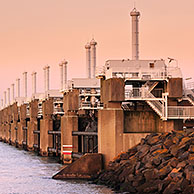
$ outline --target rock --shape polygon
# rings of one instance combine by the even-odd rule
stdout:
[[[163,194],[167,194],[180,193],[181,191],[181,186],[175,182],[171,182],[166,188],[163,193]]]
[[[115,190],[122,192],[129,193],[135,193],[140,194],[144,193],[155,194],[169,194],[178,193],[189,194],[194,193],[194,133],[193,129],[188,131],[187,130],[183,131],[173,131],[172,133],[152,134],[141,140],[139,144],[130,149],[126,153],[122,153],[116,157],[115,157],[114,161],[110,162],[107,170],[103,171],[96,176],[94,183],[100,184],[104,184],[111,187]]]
[[[176,159],[175,157],[171,159],[169,163],[170,163],[170,164],[174,169],[178,164],[179,162],[177,158]]]
[[[158,144],[153,146],[150,148],[150,151],[151,153],[156,150],[161,149],[162,149],[162,144]]]
[[[168,137],[164,142],[164,146],[168,149],[174,144],[171,138]]]
[[[181,161],[183,162],[178,163],[177,168],[184,168],[187,164],[189,162],[185,161]]]
[[[158,171],[158,176],[161,178],[159,179],[163,179],[171,172],[172,168],[170,165],[168,165],[162,168]]]
[[[159,136],[160,135],[156,134],[153,136],[154,135],[150,136],[149,137],[147,141],[148,144],[151,145],[155,145],[155,144],[160,142]]]
[[[194,145],[190,145],[189,150],[187,150],[191,153],[194,153]]]
[[[167,149],[159,149],[157,150],[152,153],[153,156],[166,154],[170,151]]]
[[[141,145],[139,149],[138,150],[137,156],[140,160],[142,158],[149,152],[150,146],[146,145]]]
[[[147,169],[143,171],[142,172],[147,182],[151,180],[157,179],[158,177],[158,170],[156,169]]]
[[[188,156],[189,156],[189,152],[187,151],[188,152],[184,152],[183,154],[181,153],[178,157],[179,162],[180,161],[187,160]]]
[[[179,148],[178,145],[172,145],[169,149],[172,155],[176,157],[178,153]]]
[[[153,157],[152,164],[156,166],[160,165],[161,161],[160,157],[155,157],[154,159]]]

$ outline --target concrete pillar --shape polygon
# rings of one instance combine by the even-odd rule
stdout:
[[[4,107],[6,107],[7,103],[7,96],[5,95],[7,95],[5,90],[4,93]]]
[[[137,11],[135,7],[130,14],[132,17],[132,59],[135,60],[139,60],[139,32],[138,28],[140,27],[138,27],[140,12]]]
[[[1,100],[1,109],[5,108],[4,107],[4,102],[2,98]]]
[[[52,118],[46,118],[40,121],[40,155],[43,156],[48,156],[48,148],[51,147],[52,147],[51,137],[52,136],[48,134],[48,131],[52,130],[53,124]]]
[[[53,110],[53,99],[49,99],[45,101],[44,101],[42,105],[43,109],[43,118],[40,122],[40,155],[44,156],[48,156],[48,149],[49,147],[53,147],[52,135],[49,135],[48,132],[49,131],[53,130],[53,122],[52,118]]]
[[[27,72],[24,72],[23,75],[23,87],[24,97],[27,98]]]
[[[28,143],[27,142],[27,130],[25,128],[27,127],[26,118],[26,109],[27,105],[26,104],[22,104],[20,107],[20,122],[18,124],[18,129],[17,133],[18,139],[18,146],[21,147],[25,148],[26,150],[26,144],[24,142]]]
[[[16,97],[20,97],[20,79],[18,79],[20,78],[16,79]]]
[[[102,153],[104,157],[105,167],[107,167],[109,161],[114,160],[112,159],[123,151],[123,140],[124,114],[122,109],[116,108],[109,108],[111,109],[107,109],[99,110],[98,115],[98,153]]]
[[[91,49],[90,51],[91,47],[89,43],[88,42],[85,46],[86,52],[86,74],[87,78],[91,78]]]
[[[16,145],[17,137],[17,129],[16,131],[17,125],[17,121],[13,121],[11,124],[11,143],[12,145]]]
[[[30,103],[30,119],[29,123],[27,127],[28,127],[27,134],[27,149],[29,150],[33,150],[34,140],[34,135],[33,131],[36,130],[38,130],[37,118],[38,114],[38,101],[36,100],[32,101]]]
[[[47,65],[46,68],[46,91],[49,91],[50,82],[49,84],[50,80],[49,73],[50,66]]]
[[[9,106],[10,104],[10,88],[8,88],[7,91],[8,104]]]
[[[63,90],[63,63],[61,63],[59,64],[60,70],[60,90]]]
[[[37,90],[36,92],[36,76],[37,72],[34,72],[30,75],[32,75],[32,94],[36,94]]]
[[[44,72],[44,90],[46,93],[46,81],[47,83],[46,78],[46,66],[43,68]]]
[[[96,47],[97,43],[93,38],[90,43],[91,49],[91,64],[92,76],[90,77],[95,78],[96,64]]]
[[[12,100],[11,98],[12,102],[13,103],[15,99],[15,90],[14,86],[16,85],[12,84],[11,86],[12,94]]]
[[[19,148],[23,147],[23,139],[24,141],[23,132],[23,127],[26,127],[26,121],[24,120],[20,120],[20,122],[18,122],[17,127],[17,139],[18,147],[21,147]]]
[[[68,63],[65,59],[63,62],[63,71],[64,73],[63,80],[64,78],[63,83],[63,88],[66,89],[67,85],[67,65]]]
[[[72,152],[78,152],[78,137],[72,136],[72,131],[78,131],[78,116],[73,112],[67,112],[61,119],[61,158],[64,164],[65,163],[71,163],[72,161]]]
[[[43,68],[44,72],[44,84],[45,92],[49,90],[49,70],[50,66],[46,65],[48,66],[46,66]]]

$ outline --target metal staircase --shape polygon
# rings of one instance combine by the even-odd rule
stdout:
[[[148,92],[150,92],[156,87],[159,82],[157,81],[154,82],[148,81],[142,86],[144,87],[148,87],[148,89],[149,87]]]
[[[149,106],[162,118],[164,116],[163,114],[164,106],[163,108],[164,104],[160,101],[154,100],[148,100],[146,101]],[[148,93],[148,96],[151,98],[155,98],[155,97],[152,93]]]

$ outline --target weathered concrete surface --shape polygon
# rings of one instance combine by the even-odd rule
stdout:
[[[169,132],[173,130],[177,130],[182,129],[183,125],[183,121],[181,120],[170,120],[164,121],[160,119],[158,115],[155,112],[151,111],[139,110],[137,111],[125,111],[124,114],[124,132],[137,132],[141,133],[164,132]]]
[[[49,131],[53,129],[53,120],[50,118],[46,118],[40,121],[40,155],[44,156],[48,156],[48,149],[49,147],[53,147],[52,136],[48,134],[48,130]]]
[[[37,130],[37,119],[32,119],[28,122],[27,131],[27,148],[29,151],[33,150],[34,139],[34,135],[33,131],[36,130]]]
[[[167,92],[169,93],[168,97],[171,98],[182,98],[183,92],[183,79],[181,78],[170,78],[167,84]]]
[[[73,111],[75,111],[79,109],[79,90],[77,89],[73,89],[73,90],[68,92],[64,94],[63,102],[63,106],[64,112]]]
[[[108,109],[99,110],[98,115],[98,152],[103,154],[104,158],[105,167],[107,166],[109,161],[121,152],[123,151],[123,136],[124,116],[123,111],[120,107],[120,109],[111,108],[113,109]]]
[[[26,121],[24,120],[20,120],[20,122],[18,122],[17,127],[17,136],[18,146],[21,147],[22,147],[22,142],[24,141],[23,128],[24,127],[26,127]]]
[[[124,80],[120,78],[110,78],[112,79],[105,80],[101,80],[101,102],[103,102],[106,107],[108,104],[108,102],[120,102],[124,101]]]
[[[40,155],[44,156],[48,156],[48,149],[49,147],[53,147],[52,135],[49,135],[48,132],[49,131],[53,130],[53,122],[52,118],[53,110],[53,100],[54,99],[50,98],[46,100],[42,103],[43,118],[40,122]]]
[[[78,152],[78,137],[72,136],[72,131],[78,131],[78,116],[73,112],[67,112],[61,119],[61,159],[63,162],[64,163],[71,163],[72,161],[71,152]]]
[[[17,136],[17,132],[16,128],[17,126],[17,122],[15,121],[14,120],[12,124],[11,122],[11,144],[14,145],[15,145]]]
[[[52,178],[57,179],[89,179],[94,175],[101,171],[102,169],[102,155],[100,154],[95,153],[91,154],[86,154],[79,159],[74,162],[63,169],[52,177]]]

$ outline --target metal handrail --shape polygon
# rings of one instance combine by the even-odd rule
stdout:
[[[187,118],[194,118],[194,106],[169,106],[168,109],[168,117],[172,117]]]

